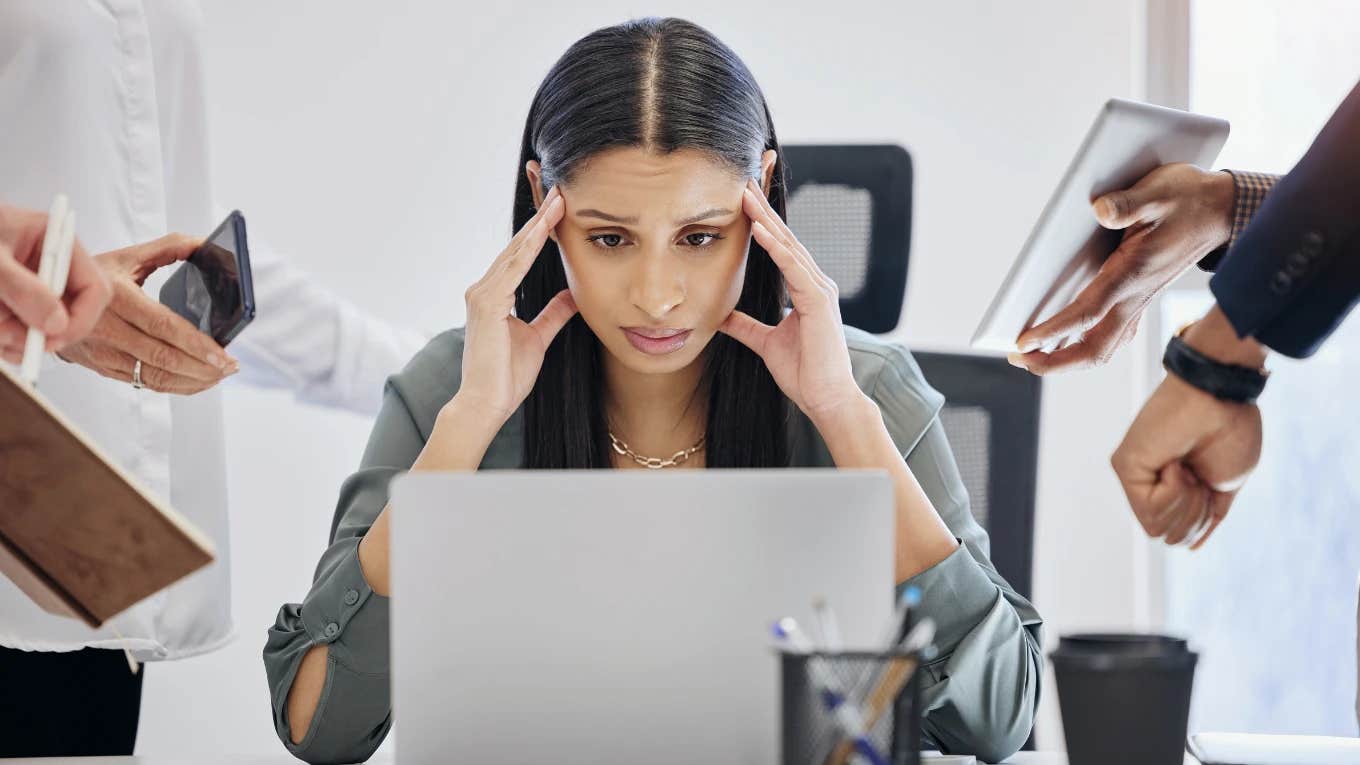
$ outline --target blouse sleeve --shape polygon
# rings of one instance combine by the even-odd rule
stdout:
[[[389,665],[389,598],[374,593],[365,578],[358,557],[358,544],[386,505],[390,480],[411,466],[423,448],[438,407],[457,386],[461,335],[446,334],[437,338],[385,386],[383,402],[358,470],[342,484],[328,549],[322,555],[311,588],[301,603],[284,603],[270,628],[263,654],[276,732],[288,751],[308,763],[348,763],[365,761],[381,744],[392,725]],[[323,690],[308,730],[300,742],[294,745],[287,715],[287,698],[303,656],[315,645],[329,646]]]
[[[907,350],[891,345],[871,393],[907,463],[944,522],[961,543],[957,550],[944,560],[900,585],[918,587],[922,596],[920,612],[935,620],[937,657],[923,668],[924,731],[931,745],[946,753],[971,754],[986,762],[999,762],[1019,750],[1031,733],[1036,713],[1043,667],[1040,617],[1034,607],[1002,578],[990,561],[988,535],[971,514],[969,498],[937,414],[944,399],[929,387]]]

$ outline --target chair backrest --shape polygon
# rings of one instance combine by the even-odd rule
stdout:
[[[897,145],[786,145],[782,147],[789,175],[788,223],[793,232],[807,247],[821,267],[840,287],[842,320],[847,324],[879,335],[895,329],[901,316],[909,261],[912,201],[912,165],[908,151]]]
[[[913,354],[927,381],[947,398],[940,417],[969,495],[971,508],[979,523],[987,530],[992,541],[991,558],[999,573],[1023,596],[1031,598],[1035,497],[1037,473],[1041,379],[1010,365],[1003,357],[919,352]]]
[[[902,312],[909,263],[912,201],[912,162],[906,150],[896,145],[783,145],[789,176],[788,224],[823,269],[840,286],[842,317],[845,324],[881,335],[896,328]],[[927,380],[945,395],[947,402],[941,418],[972,501],[973,512],[992,538],[992,558],[998,570],[1023,596],[1030,597],[1037,459],[1040,380],[998,358],[935,353],[915,353]]]

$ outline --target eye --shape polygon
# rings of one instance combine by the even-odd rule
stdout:
[[[624,242],[623,237],[616,233],[603,233],[588,236],[587,240],[596,246],[602,249],[614,249],[620,247]]]
[[[704,247],[708,246],[713,242],[724,238],[722,235],[715,232],[694,232],[684,236],[683,240],[687,246],[698,247]]]

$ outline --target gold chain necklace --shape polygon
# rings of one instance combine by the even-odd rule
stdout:
[[[629,458],[639,465],[649,469],[659,469],[677,466],[685,462],[703,447],[706,434],[698,439],[693,446],[677,452],[670,457],[665,459],[654,457],[645,457],[637,453],[610,430],[608,432],[614,451],[618,454]]]

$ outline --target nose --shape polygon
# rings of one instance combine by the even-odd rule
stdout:
[[[683,278],[671,252],[646,253],[639,261],[638,270],[633,279],[630,291],[630,302],[645,313],[653,320],[660,321],[684,301],[686,292]]]

